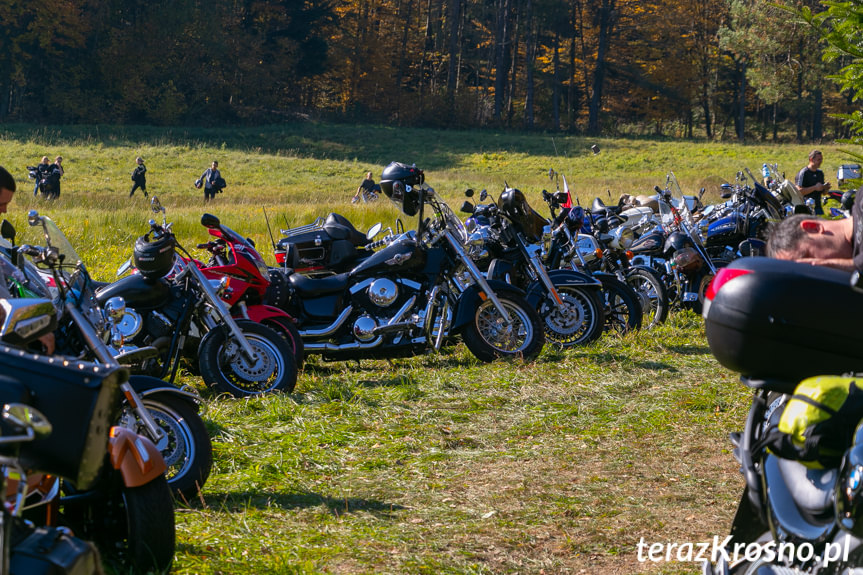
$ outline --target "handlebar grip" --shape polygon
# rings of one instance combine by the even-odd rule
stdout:
[[[206,242],[208,243],[198,244],[197,243],[196,248],[201,249],[209,249],[210,245],[210,242]]]

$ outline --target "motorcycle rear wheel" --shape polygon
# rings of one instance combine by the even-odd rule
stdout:
[[[487,299],[477,307],[473,320],[466,325],[462,334],[465,345],[480,361],[489,362],[502,357],[515,357],[527,360],[535,358],[540,352],[545,342],[541,320],[536,311],[516,290],[506,289],[496,289],[495,294],[510,316],[512,322],[511,326],[506,326],[502,317],[491,300]]]
[[[253,364],[247,361],[238,344],[230,334],[227,326],[222,326],[209,332],[202,340],[198,352],[202,379],[207,385],[236,397],[249,397],[277,391],[291,393],[296,383],[297,371],[293,352],[286,340],[275,331],[261,324],[245,320],[236,320],[255,353]]]
[[[585,289],[574,287],[556,286],[557,290],[564,302],[564,306],[562,310],[547,300],[542,302],[537,310],[544,323],[546,340],[553,344],[563,348],[587,344],[599,338],[603,331],[605,316],[601,299],[597,289]]]

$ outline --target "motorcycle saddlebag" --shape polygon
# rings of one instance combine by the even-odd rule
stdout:
[[[45,415],[53,427],[49,436],[20,444],[19,459],[25,468],[68,478],[80,489],[88,489],[97,477],[106,456],[110,428],[116,421],[120,408],[120,386],[128,377],[128,372],[124,369],[59,357],[41,356],[7,347],[0,347],[0,399],[3,403],[20,402],[33,406]],[[16,432],[4,424],[2,431],[4,435]]]
[[[322,227],[286,237],[279,241],[275,250],[275,257],[280,266],[292,268],[297,272],[309,276],[343,272],[349,270],[359,255],[358,248],[369,243],[364,234],[356,230],[348,220],[339,214],[332,213],[327,216]]]
[[[706,336],[712,353],[722,365],[747,377],[786,380],[791,384],[791,389],[804,378],[817,375],[836,375],[863,370],[863,295],[850,288],[850,274],[835,269],[761,257],[740,258],[720,271],[708,291],[708,302],[704,310]],[[710,296],[719,282],[720,286],[710,301]]]
[[[33,575],[91,575],[103,573],[99,554],[94,544],[72,536],[67,529],[53,527],[38,527],[22,541],[13,547],[10,559],[10,573]]]

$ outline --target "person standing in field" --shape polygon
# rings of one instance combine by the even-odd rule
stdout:
[[[139,187],[146,198],[148,195],[146,188],[146,168],[142,157],[138,156],[136,159],[136,166],[131,174],[131,178],[134,183],[131,189],[129,196],[131,198]]]
[[[60,195],[60,178],[65,174],[62,164],[63,160],[62,156],[57,156],[54,163],[49,166],[46,172],[45,179],[45,194],[48,199],[58,199]]]
[[[51,166],[50,160],[48,156],[43,156],[40,163],[36,166],[35,175],[36,173],[34,191],[34,197],[38,196],[39,192],[41,191],[43,195],[46,195],[44,185],[46,175]]]
[[[222,179],[221,174],[218,168],[218,161],[213,161],[210,168],[207,169],[202,175],[200,179],[195,183],[198,188],[202,184],[204,188],[204,196],[205,202],[209,202],[210,200],[214,199],[220,188],[217,185],[217,181]]]
[[[812,150],[809,155],[809,161],[807,165],[800,170],[796,177],[795,182],[801,194],[807,199],[812,199],[815,204],[815,215],[823,215],[822,198],[823,193],[829,191],[831,184],[825,182],[824,173],[820,168],[823,161],[823,154],[818,150]]]

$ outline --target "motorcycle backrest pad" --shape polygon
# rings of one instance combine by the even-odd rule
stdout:
[[[808,467],[819,468],[830,468],[838,466],[844,453],[852,444],[854,431],[863,416],[863,379],[841,376],[818,376],[805,379],[799,383],[785,406],[776,429],[767,435],[768,448],[778,456],[799,461]]]

